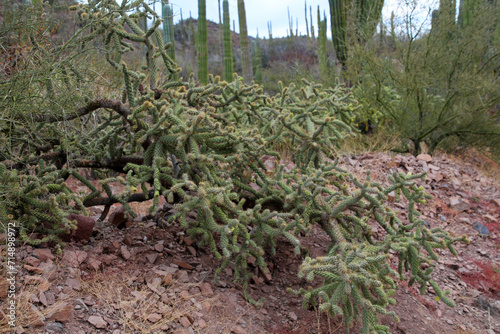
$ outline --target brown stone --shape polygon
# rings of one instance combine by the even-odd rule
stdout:
[[[90,256],[87,260],[87,262],[92,269],[97,270],[101,267],[102,263],[101,261],[96,258],[92,256]]]
[[[189,320],[185,317],[180,317],[179,319],[179,323],[185,328],[191,327],[190,326],[191,324]]]
[[[24,261],[31,266],[36,267],[38,267],[42,261],[37,258],[30,256],[26,258],[25,257]]]
[[[35,249],[34,251],[34,255],[38,257],[38,258],[41,262],[45,262],[47,259],[54,260],[55,258],[52,254],[50,250],[51,249]]]
[[[122,241],[125,245],[130,246],[132,246],[132,237],[130,235],[126,235],[123,239]]]
[[[269,270],[268,269],[266,273],[266,271],[263,267],[259,266],[259,271],[261,275],[266,283],[270,283],[272,280],[272,276],[269,272]]]
[[[127,248],[126,246],[121,246],[120,250],[121,252],[122,257],[126,260],[129,260],[131,256],[131,254]]]
[[[44,326],[44,322],[45,318],[44,316],[38,309],[35,305],[31,304],[30,305],[30,310],[28,311],[31,325],[37,327]]]
[[[150,254],[146,255],[147,260],[152,264],[154,264],[158,257],[158,254],[156,253],[152,253],[154,254]]]
[[[40,276],[25,276],[24,280],[25,284],[31,285],[35,285],[38,287],[36,287],[39,292],[44,292],[48,290],[50,286],[50,283],[44,278]]]
[[[238,334],[247,334],[247,331],[241,327],[239,326],[235,326],[235,327],[231,329],[231,333]]]
[[[420,160],[427,162],[431,162],[432,161],[432,157],[428,154],[421,154],[417,156],[417,159]]]
[[[157,313],[153,313],[149,315],[148,314],[147,320],[148,320],[153,323],[155,323],[161,320],[162,318],[163,317],[159,314]]]
[[[182,299],[186,301],[190,299],[191,297],[191,296],[188,291],[184,290],[178,295],[182,298]]]
[[[31,266],[27,264],[25,264],[24,267],[26,270],[39,274],[43,274],[43,269]]]
[[[167,285],[171,285],[173,281],[173,277],[172,274],[168,274],[164,276],[162,280],[163,284]]]
[[[64,250],[64,253],[62,261],[66,264],[72,267],[79,267],[83,261],[87,259],[88,255],[85,251],[75,250]]]
[[[75,213],[70,213],[66,218],[72,221],[76,221],[76,229],[64,234],[60,235],[62,240],[68,242],[72,240],[77,242],[85,240],[89,240],[92,234],[95,224],[95,219],[81,215],[73,214]]]
[[[164,248],[163,244],[157,243],[159,244],[155,244],[154,247],[154,249],[158,252],[162,252]]]
[[[205,282],[200,285],[200,288],[202,295],[208,298],[212,297],[214,294],[214,293],[210,284]]]
[[[71,304],[67,303],[63,303],[59,306],[58,306],[56,310],[52,312],[49,316],[49,319],[61,322],[65,322],[69,319],[73,312],[73,308]]]
[[[470,209],[470,205],[466,202],[461,199],[460,197],[456,196],[450,198],[450,207],[455,210],[461,212],[466,211]]]
[[[180,267],[185,269],[190,270],[194,269],[195,268],[184,261],[179,259],[175,259],[174,257],[173,262],[174,263]]]
[[[107,327],[107,324],[105,320],[100,316],[91,316],[86,320],[94,326],[99,329],[103,329]]]
[[[78,291],[81,290],[81,284],[79,280],[72,278],[68,278],[65,283],[65,284],[73,289]]]

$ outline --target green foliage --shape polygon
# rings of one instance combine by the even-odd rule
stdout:
[[[187,81],[173,78],[179,69],[169,56],[156,24],[146,31],[136,23],[148,15],[156,15],[143,0],[118,4],[113,0],[96,0],[87,5],[79,5],[74,8],[87,25],[81,35],[74,37],[64,49],[77,55],[82,42],[104,46],[108,63],[122,76],[122,100],[93,97],[76,110],[54,111],[45,105],[32,109],[22,120],[11,110],[0,124],[10,146],[0,161],[0,214],[2,218],[22,220],[27,229],[49,230],[51,236],[69,224],[65,218],[67,212],[84,211],[84,207],[120,202],[127,206],[128,201],[152,199],[151,212],[155,212],[162,196],[178,210],[169,220],[180,224],[197,243],[206,245],[221,262],[218,272],[234,262],[234,278],[241,282],[248,300],[248,282],[252,274],[248,267],[249,257],[256,258],[255,264],[266,270],[266,251],[275,254],[280,239],[293,244],[296,254],[308,253],[300,242],[316,225],[332,239],[325,249],[327,256],[314,259],[307,258],[301,267],[301,276],[311,281],[317,277],[322,285],[316,289],[295,292],[304,295],[304,305],[319,303],[322,311],[343,315],[348,328],[361,318],[364,332],[387,332],[386,328],[378,324],[377,314],[391,314],[385,307],[394,302],[390,297],[395,287],[395,279],[410,279],[410,284],[419,283],[423,291],[429,283],[445,303],[452,305],[430,277],[437,258],[435,248],[449,248],[454,254],[453,243],[463,238],[453,238],[440,229],[427,229],[416,208],[428,198],[416,182],[424,175],[391,175],[392,186],[384,187],[367,177],[364,181],[339,168],[335,162],[334,147],[353,132],[352,126],[359,104],[345,87],[326,88],[303,79],[300,85],[280,86],[276,95],[265,94],[261,86],[245,84],[237,75],[231,83],[210,75],[206,85],[198,84],[192,75]],[[128,68],[122,56],[133,49],[135,42],[146,49],[147,65],[138,70]],[[387,206],[387,195],[391,192],[402,195],[407,206],[405,220]],[[71,176],[89,188],[82,194],[71,191],[63,181]],[[97,169],[99,187],[82,177],[79,171],[84,168]],[[53,140],[41,151],[37,136],[19,136],[23,129]],[[378,240],[372,237],[371,226],[383,229],[388,235]],[[399,258],[398,274],[389,267],[390,253]],[[125,183],[124,193],[113,193],[112,182]],[[287,151],[293,160],[286,164],[281,162],[278,152]],[[104,173],[111,169],[124,175],[109,179]],[[263,161],[263,156],[275,160],[274,167]],[[55,76],[53,86],[68,78]],[[169,75],[166,81],[160,74],[163,66]],[[197,213],[194,220],[185,219],[192,212]],[[429,269],[424,272],[420,266],[426,262]],[[50,90],[44,90],[43,94],[50,97]]]
[[[454,19],[453,1],[443,1],[432,30],[427,34],[422,35],[418,28],[410,26],[399,39],[394,32],[395,52],[386,53],[385,58],[379,56],[385,50],[378,50],[374,44],[371,48],[359,47],[354,49],[351,65],[354,74],[352,78],[358,82],[358,97],[379,110],[387,121],[405,139],[412,143],[411,151],[417,155],[420,151],[422,142],[426,143],[431,153],[444,144],[453,141],[455,145],[472,145],[485,148],[492,154],[498,157],[500,146],[500,129],[496,110],[500,96],[499,83],[497,75],[499,49],[491,35],[495,30],[492,24],[495,20],[496,12],[488,5],[477,10],[474,23],[458,31]]]

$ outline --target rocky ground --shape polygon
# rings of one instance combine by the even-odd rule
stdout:
[[[167,203],[155,217],[147,214],[147,203],[133,206],[139,217],[129,220],[119,207],[112,208],[112,213],[105,222],[95,226],[88,240],[70,243],[61,251],[43,244],[37,247],[18,245],[15,259],[20,268],[17,278],[17,327],[13,329],[7,325],[7,282],[3,276],[0,280],[0,333],[188,333],[344,333],[340,319],[331,319],[313,310],[302,309],[301,298],[286,292],[289,287],[296,289],[308,283],[297,278],[298,268],[302,260],[283,239],[276,256],[267,258],[271,273],[267,274],[250,264],[255,272],[248,291],[255,301],[265,296],[263,307],[256,307],[244,300],[242,286],[232,281],[232,268],[227,268],[214,280],[218,263],[210,253],[188,238],[176,224],[165,224],[165,218],[175,210]],[[438,301],[431,287],[423,297],[416,287],[408,287],[403,281],[396,295],[398,303],[392,307],[402,320],[396,324],[390,317],[382,320],[391,327],[391,333],[500,333],[500,182],[483,175],[471,162],[460,161],[444,156],[409,156],[365,153],[361,155],[341,158],[341,166],[363,179],[369,169],[373,178],[387,184],[389,171],[413,172],[428,171],[427,179],[421,182],[427,192],[435,197],[419,209],[431,227],[440,226],[454,235],[468,234],[471,244],[457,244],[458,257],[452,256],[449,251],[442,251],[434,276],[441,288],[448,290],[457,307],[451,308]],[[311,250],[313,256],[321,255],[328,237],[319,229],[313,231],[308,239],[302,240]],[[5,257],[6,245],[0,245],[0,254]],[[94,209],[95,219],[100,216],[100,209]],[[374,230],[374,234],[382,236],[382,231]],[[394,209],[399,210],[398,203],[394,201]]]

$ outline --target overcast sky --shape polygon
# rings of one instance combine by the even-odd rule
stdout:
[[[306,34],[304,4],[304,0],[245,0],[248,35],[255,36],[258,30],[261,37],[268,36],[268,29],[267,22],[272,21],[272,32],[274,37],[286,36],[288,27],[288,16],[287,7],[290,7],[290,15],[293,16],[294,28],[294,34],[296,27],[296,18],[298,18],[299,28],[299,33],[304,35]],[[429,8],[437,9],[439,0],[385,0],[385,4],[383,12],[384,21],[390,18],[391,11],[401,12],[401,7],[400,3],[416,1],[419,5],[419,17],[425,17]],[[184,19],[189,18],[190,12],[193,18],[198,18],[198,0],[170,0],[169,3],[173,5],[174,13],[174,22],[179,22],[181,9]],[[317,7],[320,6],[321,13],[325,12],[328,19],[328,32],[330,32],[329,5],[329,0],[307,0],[307,7],[311,6],[312,10],[315,31],[317,34]],[[218,0],[206,0],[207,8],[207,19],[219,23]],[[236,31],[239,32],[237,6],[237,0],[229,0],[230,14],[231,23],[234,19],[236,23]],[[161,13],[159,2],[156,6],[156,11]],[[310,16],[308,12],[308,21]]]

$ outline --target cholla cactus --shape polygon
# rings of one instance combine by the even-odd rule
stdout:
[[[266,249],[275,254],[279,238],[287,240],[298,254],[308,252],[301,243],[301,235],[306,235],[317,224],[332,240],[325,248],[326,257],[305,260],[299,275],[308,279],[323,278],[323,285],[311,291],[304,289],[296,292],[304,295],[304,305],[320,303],[320,309],[335,315],[343,314],[347,327],[361,318],[364,332],[387,330],[378,323],[377,314],[393,314],[386,311],[397,279],[407,279],[425,289],[429,283],[445,303],[452,304],[431,278],[436,258],[435,248],[448,248],[454,253],[452,243],[463,239],[452,237],[442,230],[427,228],[415,207],[416,203],[424,203],[427,197],[417,182],[423,175],[391,175],[392,185],[385,188],[368,177],[363,182],[336,166],[334,148],[344,137],[353,135],[352,123],[359,105],[346,88],[323,89],[321,85],[303,80],[301,87],[280,85],[280,93],[270,96],[259,85],[248,85],[237,75],[231,83],[209,75],[206,84],[199,85],[192,75],[187,82],[175,79],[178,68],[168,54],[156,22],[146,31],[136,23],[147,15],[157,15],[141,0],[119,4],[110,0],[96,0],[87,5],[78,5],[77,10],[95,18],[90,23],[92,34],[75,39],[74,53],[83,41],[89,43],[102,36],[107,61],[123,75],[123,99],[95,99],[72,113],[30,115],[37,133],[58,135],[58,126],[64,125],[68,129],[64,135],[53,138],[48,148],[40,149],[31,138],[15,141],[12,152],[29,152],[18,159],[13,153],[3,160],[21,160],[0,165],[0,218],[21,219],[32,226],[47,220],[52,226],[52,235],[68,224],[64,212],[102,204],[108,209],[113,203],[152,199],[151,212],[156,212],[161,197],[174,204],[177,213],[169,217],[170,222],[180,224],[194,240],[206,245],[221,262],[220,271],[231,262],[235,264],[235,279],[241,281],[248,300],[249,261],[266,271]],[[146,47],[147,67],[135,71],[121,61],[121,55],[133,49],[132,40]],[[388,193],[393,192],[406,198],[408,219],[402,222],[386,204]],[[122,176],[110,178],[98,172],[99,188],[78,173],[81,168],[118,171]],[[75,194],[62,182],[71,175],[81,181],[89,190],[84,194]],[[280,164],[278,151],[285,148],[290,152],[297,167],[285,172],[285,166]],[[384,229],[388,236],[378,241],[372,238],[371,224]],[[391,270],[388,261],[390,251],[399,258],[398,272]],[[268,168],[261,159],[264,155],[277,156],[275,168]],[[126,190],[121,193],[114,193],[110,182],[122,183]],[[97,123],[91,126],[81,120],[94,112]],[[35,176],[24,166],[40,164]],[[166,81],[160,75],[164,67],[169,76]],[[197,219],[185,219],[194,210]],[[427,263],[429,269],[422,271],[421,263]],[[126,14],[140,8],[135,14]]]

